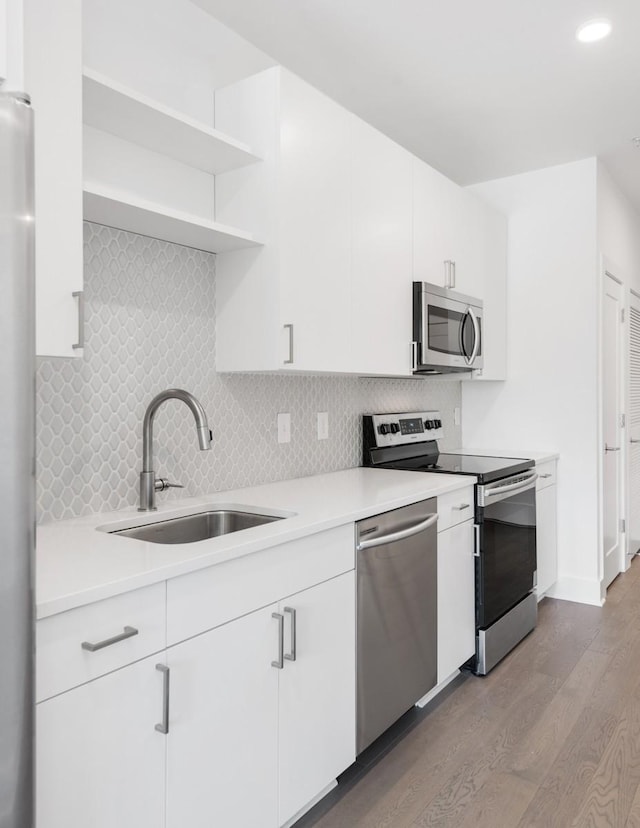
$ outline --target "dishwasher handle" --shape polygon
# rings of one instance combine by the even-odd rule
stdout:
[[[413,536],[427,529],[435,524],[438,519],[438,513],[433,513],[426,519],[404,529],[374,538],[370,540],[359,541],[355,550],[360,551],[396,542]]]

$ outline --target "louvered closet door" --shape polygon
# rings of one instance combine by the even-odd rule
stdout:
[[[629,422],[628,435],[630,440],[629,453],[629,554],[640,550],[640,297],[632,292],[630,302],[629,339]]]

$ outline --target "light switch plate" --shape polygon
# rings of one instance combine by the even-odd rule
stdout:
[[[277,433],[278,443],[289,443],[291,440],[291,417],[290,413],[278,413],[277,418]]]
[[[323,440],[328,439],[329,433],[329,421],[328,412],[318,412],[317,417],[317,436],[318,440]]]

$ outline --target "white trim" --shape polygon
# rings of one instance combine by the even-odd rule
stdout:
[[[592,579],[584,579],[560,576],[555,584],[545,593],[546,597],[553,598],[598,606],[602,606],[604,602],[604,597],[602,593],[600,580]]]
[[[330,784],[319,793],[311,800],[299,811],[294,816],[281,826],[281,828],[290,828],[319,802],[338,785],[337,780],[333,780]]]
[[[460,675],[461,670],[455,670],[452,674],[441,682],[435,687],[431,689],[431,690],[415,703],[415,707],[423,708],[455,679]]]

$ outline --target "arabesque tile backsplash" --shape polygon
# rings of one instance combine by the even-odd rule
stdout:
[[[156,393],[172,386],[190,390],[204,405],[214,437],[212,452],[199,452],[192,416],[183,404],[171,400],[157,413],[155,433],[156,472],[186,487],[158,495],[163,499],[213,492],[358,466],[361,460],[361,413],[435,407],[442,411],[446,437],[442,445],[451,448],[461,443],[460,427],[454,426],[453,409],[461,404],[460,382],[445,380],[405,380],[307,376],[222,375],[215,372],[215,255],[93,224],[86,223],[84,244],[85,270],[86,345],[82,359],[38,359],[37,378],[38,517],[40,522],[135,506],[141,457],[142,418],[147,404]],[[292,433],[289,445],[276,443],[276,414],[283,411],[291,412]],[[317,440],[316,415],[320,410],[329,412],[329,440]]]

